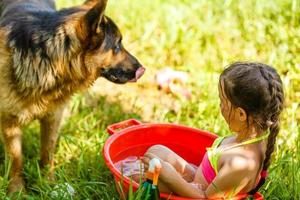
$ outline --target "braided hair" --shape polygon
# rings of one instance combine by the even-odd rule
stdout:
[[[225,94],[233,106],[243,108],[247,114],[252,116],[254,120],[254,125],[260,130],[264,132],[269,129],[270,133],[268,137],[267,148],[262,166],[262,171],[266,172],[270,164],[272,154],[274,150],[276,139],[280,129],[280,114],[283,108],[284,100],[284,94],[281,79],[275,69],[265,64],[259,63],[236,62],[232,64],[221,73],[220,79],[223,83],[223,87]],[[262,176],[259,182],[255,188],[248,193],[254,195],[265,182],[265,176]]]

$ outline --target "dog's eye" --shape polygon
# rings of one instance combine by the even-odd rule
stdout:
[[[114,49],[115,54],[116,53],[119,53],[121,49],[121,45],[119,44],[117,44]]]

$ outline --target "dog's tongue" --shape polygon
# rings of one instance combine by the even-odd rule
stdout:
[[[136,72],[136,80],[137,80],[144,74],[145,70],[145,68],[143,67],[139,67],[137,71]]]
[[[146,69],[143,67],[139,67],[136,72],[135,74],[135,78],[129,81],[132,82],[136,82],[144,73]]]

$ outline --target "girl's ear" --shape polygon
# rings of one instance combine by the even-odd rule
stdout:
[[[237,113],[236,111],[238,119],[243,122],[247,120],[247,114],[245,110],[243,108],[239,107],[237,109]]]

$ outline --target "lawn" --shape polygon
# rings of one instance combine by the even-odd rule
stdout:
[[[112,176],[106,167],[101,154],[103,145],[108,136],[106,129],[107,125],[130,118],[135,118],[145,122],[165,122],[176,123],[207,130],[220,135],[231,134],[220,113],[217,87],[219,74],[230,63],[236,61],[257,61],[266,63],[275,67],[282,77],[286,96],[285,108],[282,117],[281,130],[277,140],[272,164],[269,170],[270,176],[261,191],[267,199],[300,199],[300,141],[300,55],[300,0],[263,0],[259,1],[249,0],[238,1],[226,0],[111,0],[108,5],[106,14],[117,23],[123,34],[124,46],[138,58],[147,69],[146,74],[135,84],[115,85],[103,79],[99,79],[89,91],[74,95],[66,111],[56,155],[56,181],[52,182],[44,178],[38,167],[39,153],[39,127],[36,121],[24,128],[23,142],[25,165],[24,175],[26,180],[27,193],[19,198],[34,199],[52,199],[54,188],[66,183],[70,184],[76,192],[73,199],[118,199]],[[171,67],[175,69],[185,71],[189,76],[188,86],[193,97],[189,100],[158,90],[154,78],[157,71],[166,67]],[[3,145],[0,143],[0,199],[4,199],[7,186],[7,173]],[[80,0],[57,0],[58,7],[68,7],[83,2]]]

